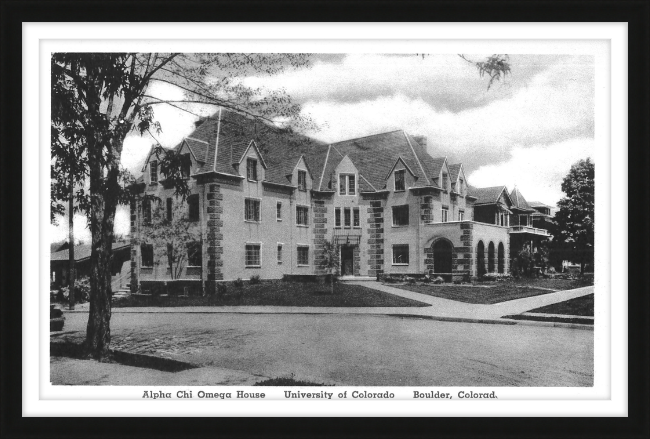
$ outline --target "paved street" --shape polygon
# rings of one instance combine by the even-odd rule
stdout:
[[[593,331],[537,326],[484,324],[436,321],[420,319],[365,315],[242,314],[216,313],[178,313],[114,313],[112,320],[113,348],[127,351],[167,357],[211,367],[270,377],[288,376],[294,373],[294,378],[340,385],[481,386],[591,386],[593,382]],[[67,313],[64,331],[73,333],[58,337],[84,337],[87,313]],[[64,380],[62,376],[52,374],[53,381]]]

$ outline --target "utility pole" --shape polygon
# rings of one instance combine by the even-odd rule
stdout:
[[[74,176],[72,170],[72,163],[71,161],[70,172],[70,185],[69,208],[69,274],[68,278],[69,294],[69,310],[75,310],[75,262],[74,249],[75,247],[73,227],[74,223],[73,217],[74,213],[73,209],[74,205],[73,197],[74,185]]]

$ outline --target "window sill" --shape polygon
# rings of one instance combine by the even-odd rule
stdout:
[[[302,192],[307,192],[307,189],[305,188],[302,189],[300,188],[297,189]]]
[[[245,266],[245,268],[261,268],[261,265],[247,265],[249,266]]]
[[[276,219],[277,222],[281,222],[284,220],[280,219]]]
[[[392,263],[392,266],[408,266],[411,264],[407,263]]]
[[[248,178],[247,180],[248,182],[257,183],[259,182],[259,180],[253,179]]]
[[[401,190],[396,189],[392,192],[405,192],[405,189],[399,189]]]
[[[309,225],[300,224],[296,224],[297,227],[308,228],[309,228]]]
[[[282,261],[278,261],[277,264],[281,265],[283,262]]]
[[[297,264],[298,267],[308,267],[311,265],[307,264]]]
[[[405,224],[407,225],[393,225],[390,227],[395,228],[405,228],[409,227],[410,224]]]
[[[248,220],[244,220],[245,223],[258,224],[262,223],[260,222],[262,221]]]

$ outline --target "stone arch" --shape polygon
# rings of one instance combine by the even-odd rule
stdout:
[[[479,240],[477,245],[476,256],[476,266],[477,271],[476,275],[480,278],[482,276],[486,273],[485,262],[485,246],[482,240]]]
[[[434,273],[439,274],[452,274],[453,245],[448,239],[440,238],[433,242],[431,246],[433,258]]]
[[[491,273],[495,272],[495,248],[494,244],[491,240],[488,246],[488,253],[487,257],[488,263],[488,272]]]
[[[497,261],[498,273],[505,273],[505,250],[503,242],[499,242],[497,254]]]

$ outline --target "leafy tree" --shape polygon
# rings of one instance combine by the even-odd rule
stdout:
[[[90,307],[85,345],[90,354],[99,358],[109,353],[111,305],[110,300],[111,279],[110,264],[112,253],[113,229],[117,204],[126,204],[135,196],[131,190],[132,176],[121,167],[124,138],[133,131],[154,136],[163,129],[155,118],[154,110],[157,105],[167,105],[195,114],[201,106],[210,105],[227,109],[265,123],[268,129],[291,132],[291,128],[309,125],[311,121],[299,115],[301,110],[283,91],[269,91],[244,85],[241,78],[251,75],[274,75],[288,68],[309,66],[308,56],[301,54],[259,54],[229,53],[207,54],[155,53],[54,53],[51,58],[51,82],[52,104],[51,133],[53,165],[51,204],[53,215],[62,212],[59,202],[70,192],[59,191],[57,184],[71,174],[74,181],[88,180],[88,190],[81,183],[74,195],[78,209],[87,215],[92,238]],[[184,91],[185,97],[179,100],[164,100],[149,93],[150,87],[156,83],[169,84]],[[172,176],[181,170],[173,168],[179,164],[169,153],[165,158],[168,173]],[[188,193],[185,180],[172,178],[178,194]]]
[[[326,271],[330,276],[330,282],[331,294],[334,294],[334,277],[338,272],[340,265],[340,246],[329,240],[325,240],[322,249],[322,258],[319,266]]]
[[[511,73],[509,54],[494,54],[488,57],[483,61],[476,61],[468,59],[465,55],[459,54],[460,57],[476,67],[481,78],[486,75],[490,78],[488,84],[487,89],[489,90],[494,81],[499,81],[502,77],[505,81],[506,76]]]
[[[568,257],[581,264],[581,274],[584,274],[585,264],[593,264],[594,248],[594,197],[595,185],[594,181],[595,173],[594,163],[588,158],[585,160],[581,160],[573,164],[569,172],[562,182],[562,190],[567,195],[558,202],[558,211],[555,216],[558,230],[558,234],[554,240],[564,247]]]
[[[144,201],[152,203],[151,222],[140,227],[142,243],[148,243],[153,245],[154,249],[161,249],[171,274],[171,279],[178,279],[190,258],[201,253],[201,229],[197,222],[190,221],[187,204],[180,198],[176,198],[172,203],[172,211],[171,220],[168,218],[166,208],[158,198],[154,201],[148,199]]]

